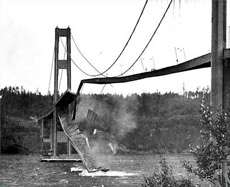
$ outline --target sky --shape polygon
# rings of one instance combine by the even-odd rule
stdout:
[[[145,2],[145,0],[47,0],[0,0],[0,49],[1,53],[0,58],[1,67],[0,84],[1,88],[8,86],[23,86],[26,90],[34,92],[38,90],[43,94],[47,94],[48,90],[53,93],[53,83],[54,77],[52,69],[55,33],[55,28],[71,28],[71,33],[77,45],[86,58],[101,72],[108,68],[114,61],[126,43],[137,21]],[[148,71],[174,65],[199,56],[209,53],[211,48],[211,0],[175,0],[171,6],[162,23],[147,49],[135,65],[126,75]],[[106,85],[103,90],[103,85],[85,85],[82,90],[82,93],[116,93],[125,95],[134,93],[153,92],[159,91],[163,93],[172,91],[173,92],[182,93],[183,87],[187,90],[195,91],[198,88],[210,87],[211,80],[210,75],[210,68],[192,71],[136,81],[131,83]],[[137,58],[156,28],[169,3],[169,0],[149,0],[133,36],[127,47],[121,57],[108,73],[107,76],[115,76],[126,70]],[[98,74],[82,57],[71,39],[71,55],[74,62],[86,72],[90,74]],[[81,79],[91,78],[79,71],[72,62],[72,87],[71,91],[76,92]],[[66,71],[59,72],[59,75],[63,74],[60,83],[60,92],[66,91]],[[66,55],[63,47],[60,43],[60,58],[64,58]],[[230,12],[230,4],[228,0],[228,12]],[[230,26],[229,18],[226,26]],[[227,39],[229,42],[229,35]]]

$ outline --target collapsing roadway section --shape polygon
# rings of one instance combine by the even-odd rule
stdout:
[[[98,170],[98,169],[96,166],[96,160],[93,158],[95,158],[91,152],[89,142],[87,137],[78,129],[78,124],[77,126],[76,120],[72,120],[72,117],[68,116],[69,117],[59,117],[60,122],[63,129],[66,135],[68,136],[72,143],[72,145],[78,153],[86,167],[89,173],[90,172],[94,172]]]
[[[73,119],[69,116],[63,113],[61,114],[60,112],[61,117],[59,117],[60,123],[63,130],[67,137],[69,137],[70,141],[71,141],[74,148],[78,153],[88,172],[93,172],[102,169],[97,167],[95,159],[90,149],[88,139],[78,128],[78,124],[77,126],[76,120],[71,120]],[[59,110],[62,108],[66,109],[70,103],[71,103],[75,100],[76,96],[74,93],[70,92],[70,90],[67,90],[59,99],[55,104],[55,105]],[[53,110],[51,110],[48,114],[40,118],[38,121],[40,123],[42,135],[41,136],[42,141],[44,141],[44,137],[43,130],[44,132],[43,125],[44,126],[43,122],[44,120],[48,121],[52,121],[53,119]],[[96,118],[92,118],[93,115],[87,115],[87,120],[92,123],[94,123],[95,119]],[[52,142],[52,139],[49,141]],[[67,117],[63,117],[64,116],[68,116]]]

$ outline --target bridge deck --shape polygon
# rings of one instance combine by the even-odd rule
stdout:
[[[192,70],[204,68],[211,67],[211,53],[208,53],[208,54],[189,60],[183,63],[177,65],[171,66],[157,70],[142,73],[119,77],[111,77],[99,78],[85,79],[81,81],[78,88],[77,95],[79,95],[81,89],[84,83],[99,84],[106,84],[121,83],[134,81],[147,78],[161,76],[176,73]],[[225,49],[224,54],[224,58],[229,60],[230,56],[230,49]]]

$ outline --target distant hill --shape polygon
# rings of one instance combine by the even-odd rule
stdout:
[[[52,96],[48,95],[44,96],[39,93],[34,93],[25,91],[22,86],[19,90],[19,87],[6,87],[3,89],[1,89],[1,97],[2,95],[1,102],[1,153],[24,153],[26,154],[32,152],[38,152],[40,149],[39,130],[36,122],[35,121],[38,117],[47,113],[51,109],[52,105]]]

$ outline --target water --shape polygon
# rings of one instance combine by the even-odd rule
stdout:
[[[82,164],[73,162],[71,163],[61,162],[57,163],[44,162],[40,162],[40,155],[1,155],[1,187],[12,187],[16,186],[25,187],[116,187],[120,186],[124,187],[141,186],[144,181],[144,176],[150,175],[156,166],[158,165],[159,157],[158,155],[116,155],[110,158],[109,166],[111,170],[107,173],[101,173],[89,174],[84,170],[79,176],[79,172],[71,172],[71,168],[82,166]],[[170,155],[166,157],[172,167],[173,165],[174,173],[177,175],[185,174],[185,172],[180,166],[180,155]],[[190,156],[186,156],[185,160],[190,160],[193,158]]]

